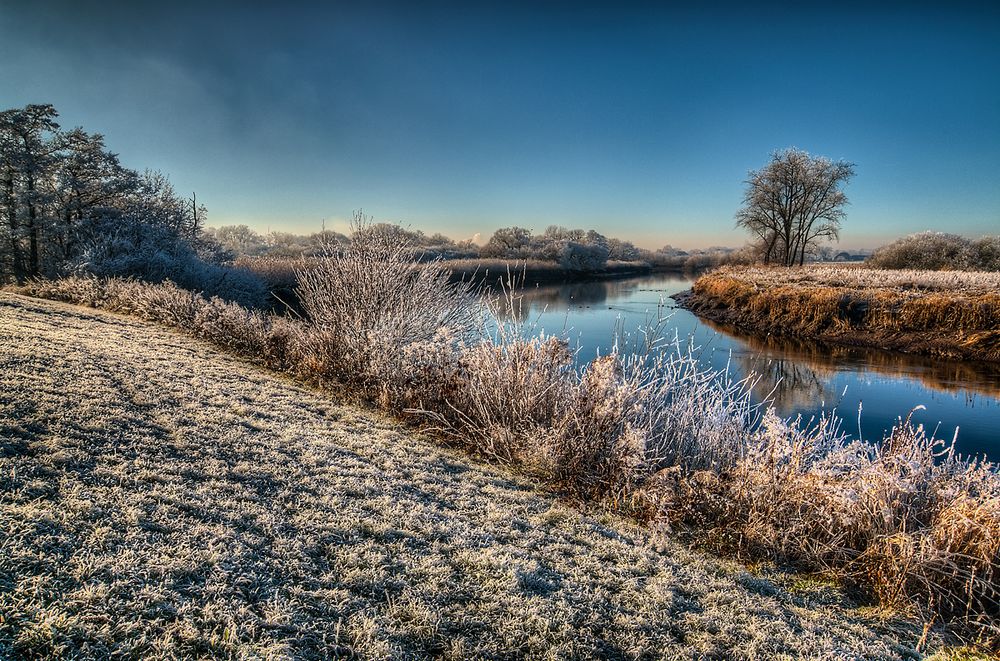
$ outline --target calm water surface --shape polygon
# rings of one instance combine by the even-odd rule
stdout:
[[[781,416],[803,415],[808,418],[833,409],[844,419],[843,429],[855,437],[859,435],[858,412],[861,406],[860,434],[867,440],[880,440],[896,419],[920,404],[927,408],[914,413],[913,419],[949,441],[958,429],[958,449],[964,454],[985,454],[993,461],[1000,459],[1000,365],[943,360],[868,349],[840,347],[780,338],[753,337],[699,318],[687,311],[676,307],[670,295],[690,288],[691,280],[672,274],[659,274],[633,279],[536,287],[523,290],[522,312],[535,330],[564,335],[579,347],[581,360],[588,361],[598,354],[606,354],[614,340],[616,324],[634,335],[650,314],[655,316],[662,298],[665,305],[667,335],[692,342],[701,361],[718,369],[727,368],[741,378],[752,373],[762,376],[753,393],[758,400],[770,394]]]

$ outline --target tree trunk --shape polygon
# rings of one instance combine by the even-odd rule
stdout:
[[[34,277],[38,276],[40,272],[39,245],[39,229],[37,223],[37,208],[33,199],[35,188],[34,178],[30,175],[27,180],[29,196],[28,208],[29,216],[28,228],[29,236],[29,254],[28,275]]]
[[[767,246],[764,260],[765,264],[769,264],[773,256],[774,249],[777,242],[778,236],[776,232],[773,232],[770,239],[767,243]]]
[[[12,174],[9,174],[5,180],[5,191],[7,199],[8,223],[9,228],[12,262],[12,268],[15,279],[20,285],[24,280],[24,269],[23,256],[21,250],[21,246],[18,235],[17,210],[17,201],[14,192],[14,182]]]

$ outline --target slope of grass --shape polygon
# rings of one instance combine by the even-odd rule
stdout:
[[[538,492],[531,483],[427,443],[375,413],[335,403],[181,334],[133,318],[0,293],[0,658],[189,658],[199,656],[239,658],[817,658],[910,658],[920,629],[853,606],[832,587],[773,572],[762,575],[693,552],[611,515],[579,513]]]

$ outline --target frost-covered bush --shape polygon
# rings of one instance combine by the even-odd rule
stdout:
[[[972,241],[970,245],[970,261],[974,264],[977,269],[985,271],[1000,271],[1000,236],[984,236],[982,238]]]
[[[601,270],[606,265],[609,255],[609,250],[605,245],[597,244],[584,244],[573,242],[566,242],[562,247],[559,262],[563,268],[573,271],[594,271]]]
[[[183,288],[200,292],[251,307],[261,306],[267,298],[267,290],[262,280],[249,271],[218,264],[201,258],[191,244],[168,227],[146,223],[134,217],[127,216],[94,223],[85,235],[80,236],[79,256],[67,263],[66,271],[76,274],[88,273],[104,277],[135,278],[154,283],[170,280]]]
[[[978,270],[991,271],[1000,270],[1000,237],[985,236],[973,242],[959,235],[929,231],[906,236],[876,250],[866,261],[870,267],[886,269],[947,270]]]
[[[389,383],[400,376],[402,352],[412,345],[431,342],[446,336],[460,339],[476,327],[478,309],[468,283],[449,284],[450,272],[439,261],[416,266],[410,256],[411,243],[401,234],[382,225],[372,225],[369,218],[359,213],[355,219],[356,230],[349,246],[331,246],[325,254],[314,259],[307,268],[298,271],[297,297],[316,333],[331,340],[326,376],[360,384]]]

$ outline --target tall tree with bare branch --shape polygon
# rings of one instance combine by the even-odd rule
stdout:
[[[761,257],[765,263],[779,263],[786,266],[803,265],[806,256],[816,249],[822,240],[837,240],[848,200],[842,188],[854,174],[854,164],[844,161],[833,161],[825,157],[813,156],[794,147],[774,152],[769,163],[762,168],[749,173],[742,208],[736,213],[736,225],[748,230],[754,237],[760,249]]]

